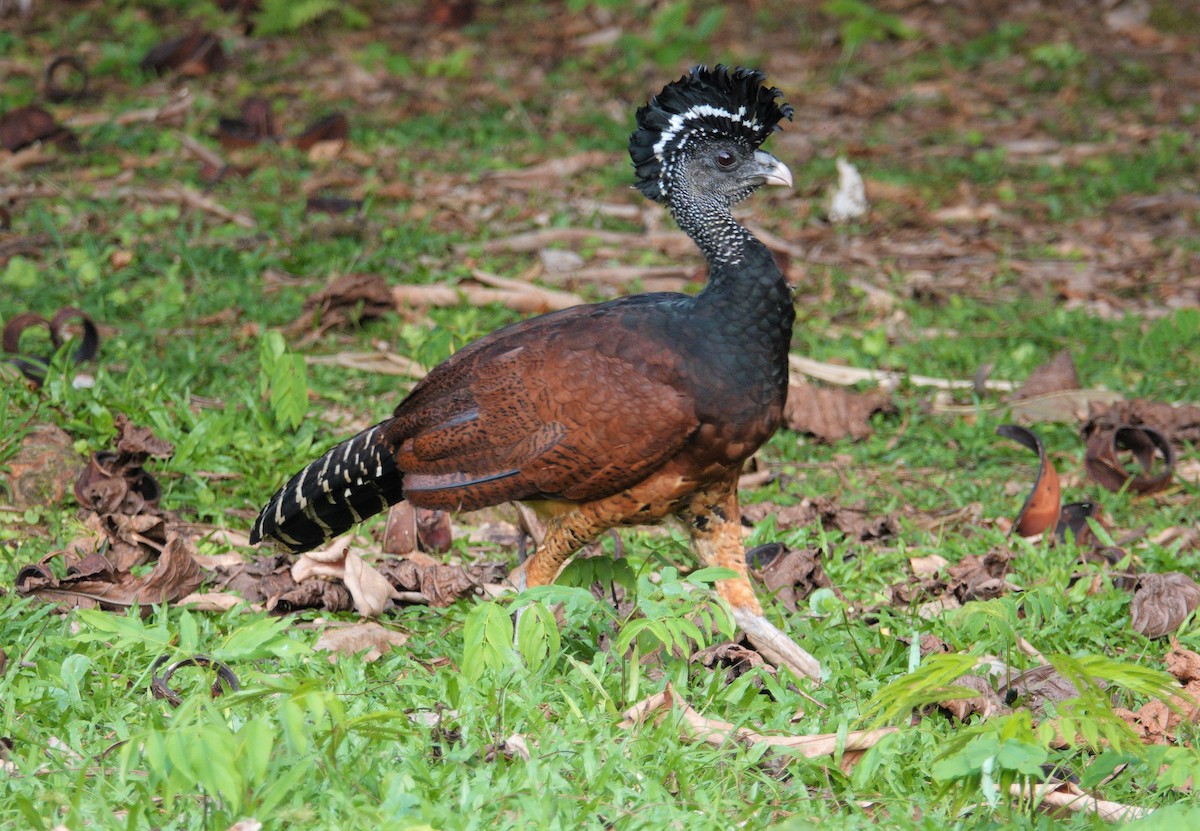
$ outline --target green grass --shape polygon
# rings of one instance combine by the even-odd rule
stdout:
[[[36,422],[66,428],[81,459],[110,445],[118,412],[176,444],[173,458],[152,465],[168,508],[186,519],[244,532],[280,479],[345,433],[333,420],[383,418],[399,398],[396,378],[311,364],[299,428],[264,395],[263,340],[298,317],[305,298],[338,272],[379,272],[395,283],[466,278],[474,268],[525,277],[537,255],[485,253],[481,242],[548,225],[637,231],[640,221],[596,214],[592,202],[640,206],[624,159],[530,192],[494,187],[479,174],[590,150],[622,151],[635,105],[690,63],[766,59],[798,115],[772,147],[794,167],[798,192],[756,196],[748,209],[754,219],[812,255],[795,270],[799,316],[793,350],[824,361],[968,380],[986,363],[995,377],[1020,380],[1062,348],[1072,349],[1083,385],[1172,402],[1200,401],[1200,321],[1172,289],[1196,270],[1195,206],[1164,219],[1120,209],[1124,198],[1197,191],[1194,109],[1157,117],[1133,91],[1151,74],[1179,71],[1158,53],[1121,52],[1090,27],[1062,44],[1039,15],[992,25],[945,7],[946,41],[866,33],[849,51],[836,35],[867,3],[832,18],[771,1],[746,17],[669,3],[652,14],[623,2],[579,4],[628,33],[606,48],[550,50],[560,33],[593,31],[583,12],[481,3],[481,17],[461,34],[431,30],[411,8],[355,3],[378,24],[361,31],[330,15],[318,26],[244,44],[226,31],[237,70],[186,82],[196,101],[180,129],[216,149],[208,134],[252,92],[270,96],[286,133],[335,108],[349,111],[352,156],[319,163],[286,146],[222,153],[253,170],[209,186],[173,129],[142,123],[80,128],[84,151],[14,175],[13,183],[50,188],[50,198],[14,198],[12,237],[42,235],[35,249],[0,263],[0,319],[78,305],[106,327],[94,387],[77,389],[62,355],[40,391],[6,380],[0,388],[0,470]],[[745,499],[787,504],[822,496],[901,516],[898,538],[864,543],[820,526],[782,530],[768,517],[746,541],[816,548],[840,596],[769,613],[821,659],[829,678],[805,693],[757,671],[731,681],[670,654],[642,663],[601,644],[625,636],[643,657],[682,631],[694,605],[723,620],[705,585],[685,589],[674,568],[693,564],[682,532],[623,532],[628,568],[614,571],[656,627],[620,618],[584,591],[554,589],[569,611],[557,639],[544,618],[523,615],[522,656],[513,651],[509,607],[464,601],[444,610],[408,606],[384,620],[412,638],[377,662],[315,653],[314,613],[279,619],[247,611],[54,614],[10,591],[0,596],[0,736],[11,738],[11,772],[0,774],[0,826],[222,829],[247,816],[273,828],[942,828],[1084,829],[1103,825],[1084,815],[1052,820],[1021,801],[988,802],[987,758],[1000,785],[1044,763],[1096,783],[1118,757],[1131,767],[1097,789],[1102,797],[1160,811],[1134,828],[1187,827],[1200,811],[1190,791],[1170,788],[1193,771],[1194,726],[1181,727],[1178,748],[1142,748],[1121,732],[1110,705],[1136,706],[1152,695],[1167,646],[1130,631],[1128,594],[1104,586],[1088,596],[1091,574],[1074,547],[1008,540],[995,520],[1015,516],[1037,461],[993,432],[1009,419],[995,396],[956,395],[979,409],[969,417],[930,414],[930,391],[905,385],[867,440],[828,445],[782,430],[760,456],[780,476]],[[0,58],[21,69],[0,91],[0,111],[38,100],[39,69],[51,54],[84,50],[103,97],[52,111],[121,113],[166,102],[175,83],[148,80],[135,65],[147,47],[181,30],[180,4],[90,0],[55,27],[41,10],[20,38],[0,31]],[[938,635],[960,656],[999,656],[1025,669],[1018,636],[1046,653],[1088,662],[1113,688],[1057,713],[1094,726],[1107,743],[1059,749],[1022,713],[963,726],[923,704],[944,695],[939,659],[914,661],[904,636]],[[1148,542],[1167,527],[1195,527],[1197,486],[1181,481],[1156,498],[1104,492],[1082,478],[1083,444],[1075,424],[1036,425],[1065,480],[1066,499],[1093,499],[1143,570],[1196,572],[1196,543]],[[800,735],[861,729],[879,716],[902,728],[844,773],[833,760],[784,759],[734,742],[718,747],[684,740],[675,716],[629,731],[621,711],[669,681],[702,714],[765,733]],[[506,308],[456,308],[397,314],[331,331],[300,351],[308,355],[386,346],[429,366],[517,315]],[[909,576],[908,558],[937,553],[954,562],[998,547],[1017,551],[1010,580],[1024,591],[927,620],[888,601],[887,588]],[[15,509],[0,490],[0,585],[83,532],[74,501]],[[910,191],[921,205],[883,201],[856,227],[829,229],[822,218],[835,155],[849,151],[866,176]],[[184,705],[174,709],[148,692],[154,659],[199,652],[229,664],[243,688],[212,701],[200,670],[182,671]],[[325,175],[366,196],[362,221],[342,228],[304,216],[304,184]],[[252,231],[178,204],[106,195],[122,171],[139,188],[187,186],[256,221]],[[1135,271],[1071,305],[1059,290],[1067,275],[1112,264]],[[1061,162],[1007,152],[1006,141],[1028,137],[1103,147]],[[873,84],[893,104],[861,117],[827,103],[847,83]],[[946,226],[921,214],[966,203],[999,204],[1010,220]],[[332,55],[378,77],[365,102],[338,92]],[[653,250],[610,253],[587,247],[588,262],[670,263]],[[711,42],[666,32],[681,13],[711,28]],[[911,82],[944,81],[942,98],[913,97]],[[912,293],[911,271],[934,270],[933,292]],[[867,303],[863,281],[894,298],[887,312]],[[514,733],[526,740],[529,761],[502,749]],[[1179,643],[1200,650],[1200,635],[1185,623]],[[457,538],[450,558],[482,556]],[[888,243],[935,251],[925,261]],[[1045,280],[1022,269],[1050,261]],[[206,9],[209,26],[233,20]]]

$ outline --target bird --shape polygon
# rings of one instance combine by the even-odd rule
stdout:
[[[697,66],[638,108],[629,146],[638,191],[666,208],[707,259],[709,278],[699,293],[643,293],[548,313],[504,326],[462,348],[429,372],[396,407],[392,416],[337,445],[290,478],[269,500],[252,528],[251,541],[298,553],[315,548],[401,500],[426,508],[464,512],[511,501],[525,503],[545,521],[544,539],[511,576],[517,589],[550,584],[573,553],[611,528],[656,523],[673,516],[683,523],[701,563],[735,572],[715,585],[740,629],[767,660],[819,682],[821,669],[815,658],[766,618],[747,572],[737,491],[742,465],[779,427],[788,386],[787,360],[795,314],[792,292],[771,251],[732,216],[732,207],[764,185],[793,186],[787,165],[759,147],[795,113],[760,69]]]

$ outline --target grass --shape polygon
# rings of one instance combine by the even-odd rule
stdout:
[[[486,254],[481,242],[544,225],[639,229],[640,222],[599,216],[582,201],[639,206],[620,157],[634,105],[690,62],[756,53],[771,56],[800,115],[773,146],[796,170],[797,194],[756,196],[748,210],[760,223],[812,252],[797,272],[796,352],[827,361],[961,379],[990,363],[994,377],[1021,379],[1063,347],[1073,350],[1083,384],[1165,401],[1200,401],[1200,331],[1194,309],[1168,309],[1180,262],[1195,264],[1195,207],[1164,223],[1115,211],[1122,198],[1196,190],[1195,113],[1154,121],[1127,88],[1159,63],[1111,61],[1094,34],[1060,45],[1040,18],[1011,22],[990,33],[949,8],[947,43],[867,37],[844,61],[842,44],[800,32],[837,31],[846,21],[769,3],[744,20],[693,9],[715,32],[712,54],[693,40],[670,42],[671,3],[652,20],[620,3],[594,4],[640,35],[554,60],[518,35],[579,25],[580,12],[492,8],[464,34],[433,31],[407,51],[412,13],[357,3],[382,23],[370,32],[333,23],[241,47],[236,72],[186,81],[196,100],[182,130],[202,140],[245,93],[266,91],[288,133],[327,110],[351,106],[353,157],[320,163],[284,146],[231,155],[254,170],[209,187],[171,129],[143,123],[82,128],[83,152],[18,174],[16,186],[48,186],[54,197],[17,200],[12,232],[46,242],[0,266],[0,319],[78,305],[106,326],[94,387],[77,389],[61,355],[42,390],[0,385],[0,468],[11,461],[30,426],[45,421],[67,429],[81,458],[109,446],[117,412],[176,444],[175,456],[154,466],[167,507],[187,519],[243,531],[282,477],[346,432],[344,418],[364,423],[387,414],[398,397],[396,378],[309,365],[307,418],[290,430],[260,394],[262,339],[299,316],[304,299],[338,272],[379,272],[393,281],[435,282],[483,269],[520,277],[534,256]],[[931,415],[928,390],[899,389],[897,416],[876,416],[871,438],[828,446],[784,430],[761,453],[780,478],[746,497],[785,505],[818,495],[902,516],[898,538],[864,543],[823,527],[780,529],[770,517],[751,530],[746,542],[817,548],[841,597],[771,616],[804,639],[830,674],[811,701],[756,671],[731,681],[671,655],[647,667],[599,644],[631,626],[589,595],[564,590],[553,596],[571,606],[558,640],[531,623],[521,661],[491,604],[403,608],[384,620],[411,639],[376,662],[314,653],[315,615],[201,614],[168,607],[121,615],[85,611],[59,616],[11,591],[0,597],[0,736],[11,738],[11,772],[0,777],[0,824],[16,827],[223,828],[251,816],[270,828],[1006,828],[1098,828],[1085,814],[1054,820],[1021,801],[989,800],[988,784],[1026,775],[1034,761],[1098,780],[1117,752],[1131,767],[1100,789],[1102,797],[1160,811],[1134,827],[1185,827],[1200,811],[1190,790],[1170,788],[1197,767],[1186,754],[1196,728],[1182,727],[1178,748],[1141,748],[1120,733],[1106,697],[1091,697],[1078,715],[1111,732],[1103,746],[1059,748],[1022,715],[963,724],[915,705],[939,695],[938,660],[916,661],[901,637],[937,634],[959,655],[997,655],[1024,668],[1018,635],[1048,654],[1098,659],[1122,706],[1140,704],[1167,647],[1130,631],[1128,595],[1107,586],[1088,596],[1075,548],[1009,540],[994,520],[1015,515],[1036,462],[993,432],[1008,416],[986,397],[971,418]],[[57,29],[36,17],[23,39],[0,34],[0,57],[23,70],[0,93],[0,111],[37,100],[37,70],[46,55],[83,48],[107,92],[75,110],[120,113],[166,101],[173,84],[144,77],[135,65],[147,47],[179,30],[177,5],[90,1]],[[669,681],[703,714],[766,733],[811,734],[862,728],[884,707],[901,731],[869,751],[848,774],[829,760],[779,759],[733,741],[721,748],[682,740],[675,716],[633,731],[620,726],[622,710]],[[1066,482],[1066,498],[1099,500],[1115,532],[1143,531],[1128,548],[1146,571],[1197,571],[1196,544],[1148,542],[1168,527],[1195,527],[1196,484],[1180,482],[1158,498],[1106,493],[1084,480],[1077,425],[1037,425]],[[1017,550],[1012,578],[1024,591],[928,620],[888,602],[887,587],[908,577],[908,557],[938,553],[952,562],[996,548]],[[304,351],[368,350],[377,340],[428,365],[518,315],[504,308],[455,308],[388,317],[327,333]],[[835,154],[849,150],[868,176],[908,190],[927,212],[968,201],[1001,204],[1012,220],[955,227],[920,219],[900,203],[882,204],[857,227],[829,229],[820,218]],[[624,533],[628,587],[657,620],[674,626],[710,594],[672,580],[674,565],[692,563],[681,531]],[[0,509],[0,583],[82,533],[71,499],[59,504]],[[210,700],[204,673],[183,671],[184,705],[174,709],[148,694],[152,662],[199,652],[230,664],[243,689]],[[614,163],[532,193],[495,188],[479,174],[593,149],[612,151]],[[190,186],[257,221],[252,232],[175,204],[110,197],[104,186],[123,172],[144,187]],[[823,97],[854,81],[875,85],[903,105],[822,133]],[[365,196],[364,215],[352,230],[304,216],[304,184],[318,175]],[[1087,246],[1143,257],[1140,274],[1066,304],[1060,275],[1109,264]],[[977,79],[1010,86],[992,110],[907,98],[910,80],[943,78],[972,92]],[[1007,152],[1016,123],[1034,124],[1034,138],[1103,144],[1100,153],[1060,163]],[[337,67],[342,59],[382,78],[375,107],[337,94]],[[854,253],[892,241],[957,249],[925,260],[881,246],[870,266]],[[1148,137],[1136,140],[1085,117],[1097,112],[1107,125],[1133,118]],[[938,273],[933,293],[912,293],[908,276],[920,268]],[[866,303],[863,280],[894,298],[887,312]],[[1020,269],[1047,260],[1061,269],[1039,284]],[[504,748],[514,734],[525,738],[530,760]],[[1200,636],[1186,623],[1178,641],[1200,651]],[[657,252],[627,252],[634,262],[670,262]],[[478,557],[460,536],[450,557]],[[464,55],[496,72],[463,71]],[[654,650],[654,632],[642,633],[639,654]],[[1128,304],[1106,315],[1099,297]],[[983,263],[959,275],[956,257]],[[266,273],[296,275],[279,286]]]

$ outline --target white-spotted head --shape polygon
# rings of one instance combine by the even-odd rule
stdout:
[[[636,112],[638,129],[630,136],[630,152],[638,178],[637,187],[652,200],[666,202],[685,172],[691,186],[736,202],[763,184],[792,185],[791,175],[786,166],[758,148],[785,118],[792,119],[793,107],[779,101],[781,90],[765,86],[765,75],[757,70],[717,66],[711,70],[702,65],[669,85]]]

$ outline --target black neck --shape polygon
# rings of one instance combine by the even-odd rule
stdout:
[[[734,219],[728,207],[712,201],[686,199],[669,205],[672,215],[681,229],[691,237],[714,268],[720,265],[736,265],[744,255],[748,246],[757,243],[754,237]]]
[[[683,206],[671,205],[672,213],[680,227],[693,239],[708,260],[710,271],[708,283],[696,300],[699,305],[713,304],[726,310],[725,316],[774,322],[789,340],[794,316],[791,291],[770,250],[734,219],[728,207],[702,202],[691,202]]]

